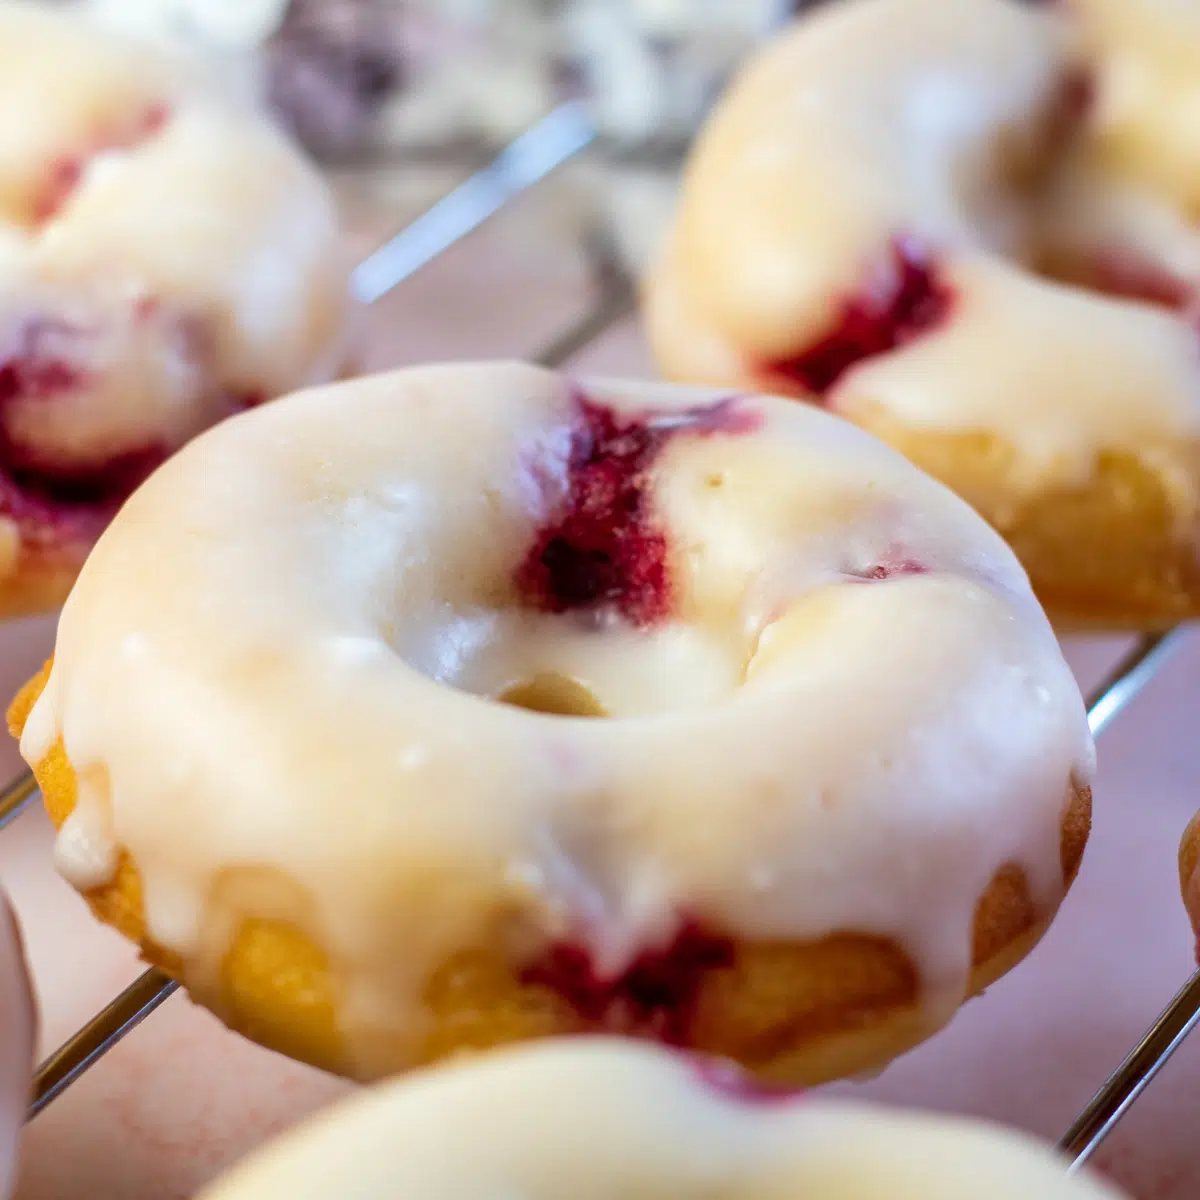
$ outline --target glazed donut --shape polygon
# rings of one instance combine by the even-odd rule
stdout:
[[[1080,19],[1079,28],[1088,58],[1102,74],[1098,97],[1104,106],[1093,126],[1098,152],[1107,166],[1168,197],[1178,210],[1195,217],[1200,199],[1200,145],[1195,134],[1196,115],[1200,108],[1200,7],[1161,0],[1070,0]]]
[[[316,172],[256,112],[226,99],[189,60],[101,31],[77,15],[10,0],[0,4],[0,616],[54,607],[61,602],[96,536],[134,487],[188,437],[233,412],[337,373],[347,352],[348,273],[332,200]]]
[[[732,1056],[768,1077],[811,1082],[878,1066],[939,1028],[963,1001],[1017,962],[1039,939],[1077,868],[1088,831],[1093,753],[1080,695],[1012,552],[959,499],[855,427],[806,406],[662,385],[579,383],[521,364],[479,364],[412,369],[299,394],[231,420],[195,441],[141,487],[97,545],[63,611],[52,666],[18,698],[10,717],[58,827],[57,866],[91,903],[232,1027],[296,1056],[359,1079],[373,1079],[462,1049],[556,1033],[617,1031]]]
[[[1068,1176],[1065,1162],[1033,1139],[980,1121],[899,1112],[763,1089],[732,1068],[616,1039],[591,1038],[504,1051],[388,1084],[342,1103],[275,1141],[202,1192],[199,1200],[317,1200],[390,1200],[397,1195],[432,1200],[488,1200],[500,1194],[527,1200],[632,1196],[695,1200],[700,1197],[907,1200],[1118,1200],[1120,1193],[1093,1176]]]
[[[35,1010],[18,924],[6,896],[0,890],[0,1198],[8,1197],[16,1174],[16,1154],[18,1134],[24,1121],[29,1099],[33,1067]]]
[[[882,437],[967,499],[1014,546],[1051,618],[1062,625],[1154,628],[1200,614],[1200,361],[1193,310],[1200,278],[1200,154],[1193,135],[1200,74],[1173,68],[1169,57],[1200,65],[1200,16],[1159,3],[1152,26],[1139,23],[1151,0],[1084,0],[1047,10],[1008,0],[845,0],[802,17],[757,56],[733,83],[694,146],[662,253],[646,276],[645,324],[659,365],[672,380],[782,392],[821,403]]]

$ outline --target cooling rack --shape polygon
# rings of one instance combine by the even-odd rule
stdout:
[[[571,159],[595,147],[600,140],[584,106],[573,101],[558,107],[356,268],[352,280],[355,293],[366,303],[373,303]],[[1058,1143],[1075,1170],[1085,1163],[1200,1020],[1200,969],[1184,985],[1139,1042],[1121,1062]],[[28,1119],[32,1119],[171,996],[180,986],[157,968],[147,970],[37,1067]],[[560,366],[634,309],[635,287],[608,236],[599,230],[584,239],[593,297],[585,312],[556,335],[534,358],[545,366]],[[1183,639],[1182,627],[1141,638],[1086,701],[1092,734],[1099,736],[1134,699]],[[26,772],[0,791],[0,832],[28,806],[38,792],[31,773]]]

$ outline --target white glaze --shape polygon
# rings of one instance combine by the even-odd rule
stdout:
[[[691,1200],[709,1196],[847,1200],[1119,1200],[1121,1193],[1090,1175],[1067,1176],[1063,1160],[1033,1138],[981,1122],[799,1097],[756,1104],[718,1090],[684,1059],[643,1045],[600,1039],[577,1039],[502,1052],[396,1082],[345,1101],[271,1143],[203,1192],[199,1200],[313,1200],[333,1195],[349,1200],[418,1196],[425,1200],[483,1200],[502,1195],[531,1200],[601,1200],[629,1196]]]
[[[1200,116],[1200,7],[1187,0],[1072,0],[1071,8],[1080,19],[1087,50],[1101,68],[1100,111],[1094,124],[1103,159],[1120,172],[1169,197],[1178,207],[1195,218],[1200,210],[1200,150],[1195,133]]]
[[[82,18],[8,0],[0,5],[0,357],[20,353],[31,327],[62,321],[79,332],[53,335],[56,352],[83,377],[73,386],[5,404],[4,433],[26,451],[59,467],[102,462],[125,450],[156,446],[172,449],[252,395],[262,398],[331,378],[345,362],[348,304],[347,268],[331,197],[319,176],[260,114],[225,97],[193,60],[98,30]],[[36,210],[61,162],[83,160],[82,176],[58,211],[45,220]],[[156,109],[165,114],[161,125],[128,148],[96,151],[128,133]]]
[[[1038,913],[1048,918],[1063,895],[1059,831],[1070,777],[1087,784],[1094,762],[1080,695],[1012,552],[960,501],[872,438],[830,415],[780,400],[742,401],[764,417],[756,433],[672,439],[652,475],[655,504],[670,535],[679,619],[652,633],[520,610],[510,580],[561,489],[574,409],[567,380],[530,367],[485,364],[414,369],[293,396],[205,433],[149,480],[99,542],[62,614],[51,677],[26,726],[21,754],[36,764],[60,736],[81,781],[80,806],[105,809],[115,842],[129,851],[143,878],[150,934],[186,959],[189,987],[215,1006],[218,966],[245,903],[207,899],[218,871],[239,866],[272,868],[295,887],[251,885],[253,911],[293,919],[329,951],[345,999],[339,1015],[357,1063],[406,1062],[423,1030],[418,988],[455,950],[495,940],[505,915],[515,954],[567,933],[586,939],[600,968],[617,972],[648,944],[670,936],[683,913],[745,938],[813,938],[842,929],[893,935],[915,958],[934,1028],[964,997],[974,905],[1001,865],[1023,866]],[[550,667],[591,687],[613,720],[550,718],[481,699]],[[588,393],[625,410],[687,408],[716,394],[661,385],[588,383]],[[869,585],[846,577],[898,551],[930,566],[930,573]],[[60,837],[64,873],[78,885],[94,882],[95,843],[78,862]]]
[[[1011,0],[848,0],[805,16],[764,50],[734,83],[699,138],[685,175],[676,221],[647,289],[647,322],[660,362],[671,377],[715,384],[759,379],[767,360],[791,357],[820,340],[835,324],[844,299],[861,293],[899,235],[922,242],[955,296],[948,318],[904,347],[860,364],[835,385],[828,402],[851,417],[880,406],[915,430],[996,433],[1022,453],[1029,485],[1044,484],[1047,474],[1076,479],[1090,475],[1098,451],[1119,447],[1158,462],[1200,431],[1200,368],[1191,321],[1168,310],[1088,292],[1034,275],[1037,261],[1089,267],[1113,253],[1172,275],[1184,285],[1200,284],[1200,237],[1191,221],[1200,192],[1177,153],[1168,163],[1175,185],[1139,172],[1112,124],[1163,127],[1168,109],[1128,99],[1114,117],[1110,74],[1125,72],[1117,58],[1145,45],[1151,35],[1118,13],[1156,7],[1158,31],[1170,23],[1165,3],[1092,0],[1069,7],[1082,21]],[[1064,88],[1080,66],[1092,70],[1100,101],[1064,146],[1058,143]],[[1175,4],[1174,35],[1200,61],[1196,21]],[[1150,82],[1163,83],[1155,59]],[[1195,480],[1184,480],[1194,503]]]

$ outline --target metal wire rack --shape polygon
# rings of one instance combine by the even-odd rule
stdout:
[[[367,303],[376,301],[568,161],[593,147],[599,139],[585,108],[576,102],[558,107],[356,268],[352,279],[356,294]],[[1088,1160],[1200,1020],[1200,969],[1187,982],[1100,1089],[1058,1143],[1075,1170]],[[180,985],[155,967],[146,971],[37,1067],[27,1119],[33,1119],[92,1065],[166,1001]],[[602,235],[587,243],[594,295],[587,311],[543,348],[534,360],[548,366],[560,366],[633,310],[635,289],[617,255]],[[1182,640],[1184,629],[1142,637],[1087,699],[1088,722],[1094,735],[1100,735],[1145,686]],[[27,771],[0,792],[0,832],[37,796],[37,784]]]

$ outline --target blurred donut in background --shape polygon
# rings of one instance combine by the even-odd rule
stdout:
[[[35,1007],[18,924],[5,894],[0,890],[0,1197],[7,1197],[16,1175],[16,1151],[18,1136],[28,1104],[34,1047]]]

